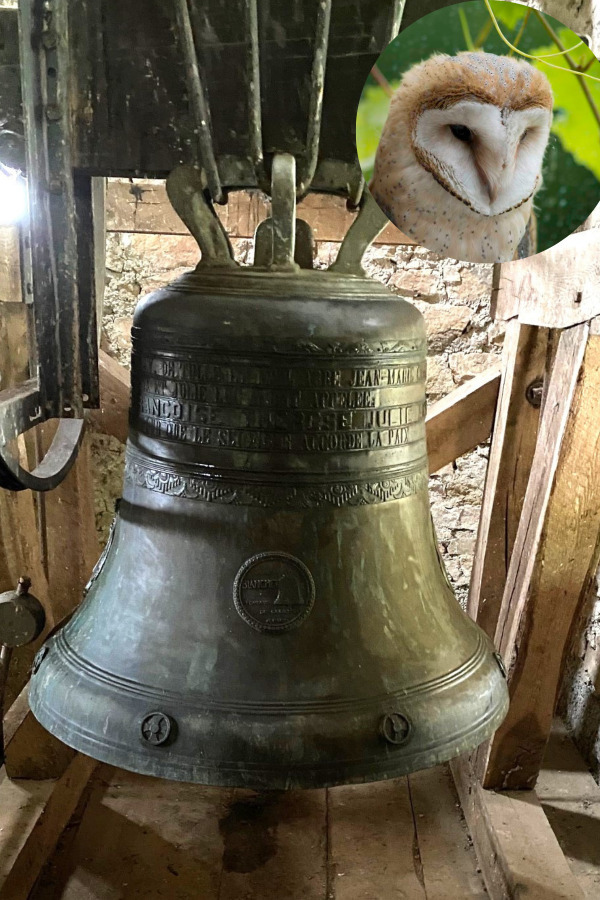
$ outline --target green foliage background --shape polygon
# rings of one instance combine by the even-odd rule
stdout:
[[[544,184],[536,198],[536,212],[538,220],[538,251],[546,249],[565,237],[581,224],[600,200],[600,127],[580,82],[584,81],[595,105],[600,111],[600,83],[573,75],[564,57],[558,56],[548,61],[560,67],[560,72],[541,63],[530,61],[546,74],[552,86],[555,100],[552,131],[544,165]],[[388,46],[378,61],[378,68],[395,90],[406,69],[436,52],[455,54],[468,48],[469,41],[482,42],[480,49],[494,53],[509,55],[510,51],[493,28],[483,0],[470,0],[431,13],[408,28]],[[363,91],[357,114],[357,152],[367,181],[371,176],[375,153],[391,99],[370,75]],[[513,44],[523,27],[518,46],[522,51],[535,55],[554,53],[558,49],[533,11],[524,6],[499,0],[492,0],[491,5],[505,35]],[[587,72],[600,78],[600,65],[587,47],[582,46],[570,54],[579,66],[592,62]],[[578,36],[547,15],[546,20],[554,30],[566,49],[579,42]]]

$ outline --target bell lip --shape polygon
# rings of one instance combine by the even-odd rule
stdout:
[[[61,658],[50,653],[31,683],[30,706],[35,718],[56,737],[76,750],[102,762],[134,772],[181,782],[260,789],[306,789],[372,782],[400,776],[439,764],[474,749],[493,734],[507,713],[509,701],[507,683],[495,658],[491,642],[481,633],[484,652],[480,663],[467,678],[466,672],[457,683],[466,691],[468,683],[479,696],[474,713],[475,720],[460,716],[453,734],[436,734],[434,729],[420,746],[413,746],[410,741],[389,746],[379,732],[379,743],[365,742],[363,755],[353,753],[348,759],[342,737],[336,738],[329,758],[290,762],[289,766],[282,766],[278,759],[249,762],[239,755],[223,764],[218,762],[218,747],[214,751],[217,758],[203,761],[201,749],[194,756],[187,752],[176,755],[165,747],[137,744],[133,735],[125,741],[110,740],[93,726],[91,731],[71,719],[64,701],[50,707],[46,703],[48,682],[55,687],[60,681]],[[396,710],[396,701],[391,697],[369,706],[360,714],[358,708],[340,713],[351,729],[357,714],[369,721]],[[84,705],[97,706],[93,682],[88,682],[81,671],[59,689],[65,698],[73,687],[80,695],[88,683]],[[157,715],[156,698],[146,697],[147,709],[127,701],[123,709],[127,721],[138,715],[144,718],[151,708]],[[412,725],[426,720],[421,698],[417,697],[413,707],[407,697],[403,709]],[[451,683],[433,695],[444,697],[442,710],[438,707],[438,713],[450,715],[456,698],[446,695]],[[231,715],[206,710],[207,721],[227,723]],[[47,673],[49,681],[44,685],[44,670],[53,655],[56,668]],[[161,714],[170,718],[172,704],[167,701]],[[331,712],[314,718],[329,720]],[[257,712],[251,717],[257,721],[264,717]],[[368,729],[358,726],[367,735],[372,730],[369,724]]]
[[[377,763],[358,761],[351,765],[334,761],[330,763],[291,765],[288,771],[281,768],[257,767],[244,771],[234,765],[224,766],[180,765],[160,759],[160,748],[156,748],[159,755],[146,755],[132,750],[116,753],[107,746],[85,738],[83,734],[71,731],[67,734],[50,715],[46,719],[44,707],[36,703],[31,705],[34,716],[46,730],[75,750],[102,763],[118,767],[130,772],[183,783],[262,790],[320,789],[352,784],[366,784],[396,778],[439,765],[473,751],[493,735],[506,716],[509,706],[508,690],[505,689],[502,703],[497,704],[492,714],[488,714],[477,727],[459,740],[450,739],[438,747],[410,755],[402,752],[401,745],[398,750],[392,750]]]

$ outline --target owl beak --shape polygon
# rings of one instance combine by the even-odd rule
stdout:
[[[489,198],[491,205],[495,202],[497,198],[499,190],[499,184],[491,180],[485,179],[485,185]]]
[[[476,163],[476,167],[484,190],[487,194],[489,198],[490,204],[494,203],[498,195],[500,184],[500,179],[494,177],[480,165]]]

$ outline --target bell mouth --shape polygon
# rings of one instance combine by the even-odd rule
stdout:
[[[480,634],[473,657],[459,669],[432,683],[374,698],[323,699],[313,703],[241,703],[177,697],[102,673],[76,655],[63,634],[58,633],[32,681],[30,703],[37,720],[60,740],[86,755],[130,771],[178,781],[257,789],[319,788],[388,779],[433,766],[471,750],[490,737],[505,717],[508,707],[507,685],[488,639]],[[257,753],[259,733],[262,750]]]

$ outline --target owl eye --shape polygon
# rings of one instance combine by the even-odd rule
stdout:
[[[463,142],[470,142],[474,136],[471,131],[466,125],[449,125],[450,129],[453,135],[459,140]]]
[[[522,143],[529,135],[530,134],[532,129],[530,128],[526,128],[524,132],[522,134],[520,138],[520,142]]]

